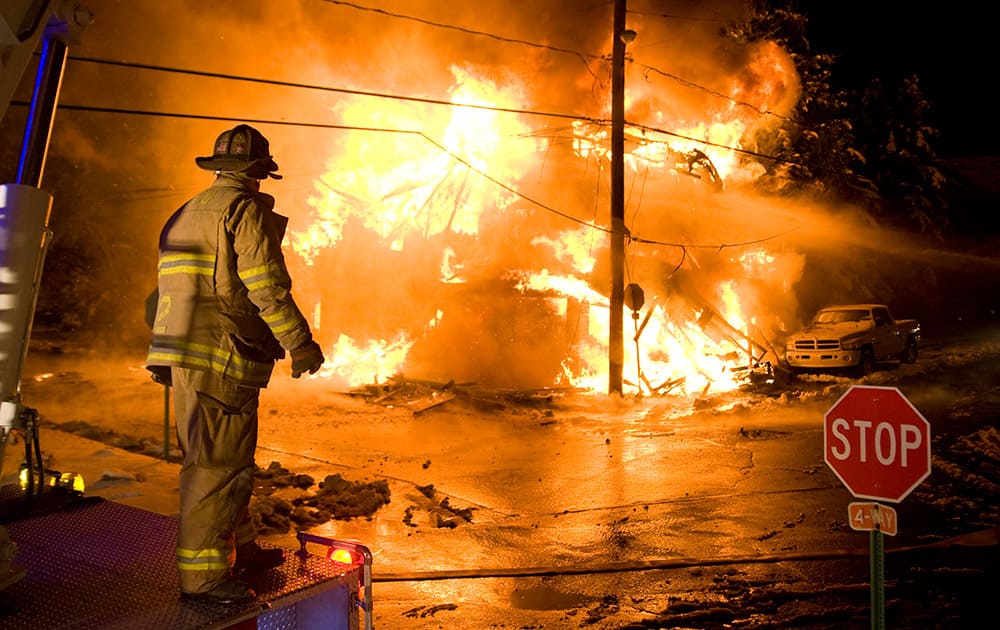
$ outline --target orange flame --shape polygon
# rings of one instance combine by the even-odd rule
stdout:
[[[318,374],[349,388],[359,387],[368,384],[379,384],[398,372],[414,342],[401,333],[398,337],[391,341],[381,340],[370,340],[365,347],[356,346],[352,340],[345,335],[341,335],[334,347],[329,361],[325,363]]]
[[[290,234],[291,248],[312,266],[323,249],[338,247],[352,224],[373,235],[382,251],[405,252],[436,248],[434,278],[439,285],[471,285],[488,276],[508,281],[522,294],[550,301],[552,316],[566,319],[570,300],[584,317],[552,383],[600,391],[608,386],[609,299],[589,280],[607,243],[607,234],[596,224],[553,233],[540,229],[522,241],[514,224],[532,217],[532,209],[511,190],[544,159],[550,145],[513,115],[494,109],[389,104],[375,111],[361,99],[340,104],[343,123],[370,130],[347,134],[339,158],[332,159],[327,173],[319,179],[310,204],[317,218],[304,231]],[[742,304],[746,290],[737,271],[730,278],[714,278],[708,300],[713,306],[694,304],[689,316],[677,317],[676,296],[664,294],[640,311],[623,310],[626,327],[624,379],[634,391],[690,395],[730,390],[740,385],[740,370],[756,360],[747,313]],[[670,136],[647,131],[628,137],[626,163],[632,169],[679,170],[718,182],[738,172],[734,150],[752,120],[716,115],[714,120],[687,127]],[[391,341],[380,339],[358,342],[341,333],[321,375],[351,387],[380,382],[406,368],[408,356],[422,336],[447,324],[450,307],[437,289],[422,284],[415,290],[433,315],[418,326],[396,332]],[[508,109],[520,107],[527,98],[516,81],[499,85],[455,66],[452,103]],[[608,129],[602,125],[574,121],[571,154],[584,161],[608,162]],[[533,271],[531,258],[509,259],[499,255],[503,245],[526,246],[549,253],[545,268]],[[774,260],[763,250],[744,254],[738,269],[767,267]],[[447,240],[462,234],[477,245],[460,248]],[[508,230],[508,236],[481,232],[488,217],[490,227]],[[400,269],[397,284],[410,269]],[[489,263],[503,269],[491,273]]]

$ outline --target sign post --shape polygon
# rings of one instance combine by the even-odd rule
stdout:
[[[856,498],[899,503],[930,474],[930,424],[896,387],[855,386],[851,387],[824,415],[824,461]],[[872,628],[884,629],[884,548],[883,531],[894,536],[898,526],[895,510],[877,503],[850,503],[848,512],[852,529],[870,530],[870,557]]]
[[[870,532],[870,584],[871,629],[876,630],[885,630],[884,597],[884,539],[880,530],[875,529]]]

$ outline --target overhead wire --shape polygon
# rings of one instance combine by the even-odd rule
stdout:
[[[461,32],[467,34],[485,37],[504,42],[518,44],[573,55],[584,61],[592,75],[596,76],[589,65],[588,60],[610,61],[608,55],[600,55],[531,41],[525,39],[508,37],[485,31],[434,21],[416,16],[393,12],[383,9],[340,0],[322,0],[327,3],[380,14],[395,18],[417,22],[429,26]],[[762,115],[772,116],[798,125],[803,123],[777,113],[737,99],[697,83],[659,69],[654,66],[642,63],[630,58],[626,60],[646,70],[646,74],[653,72],[675,81],[686,87],[700,90],[733,104],[752,109]],[[628,13],[694,21],[709,21],[723,23],[729,21],[722,18],[698,18],[664,13],[627,10]]]
[[[648,11],[626,9],[626,13],[629,14],[658,17],[681,20],[690,21],[711,22],[723,24],[728,23],[729,20],[722,18],[700,18],[698,17]]]
[[[571,54],[581,59],[592,76],[596,76],[589,64],[588,59],[599,59],[607,62],[608,57],[588,54],[573,50],[535,43],[527,40],[503,37],[496,34],[433,21],[413,16],[401,14],[341,0],[323,0],[329,3],[382,14],[396,18],[409,20],[431,26],[459,31],[468,34],[486,37],[509,43],[514,43]],[[698,89],[736,105],[749,108],[762,115],[769,115],[796,124],[802,123],[768,110],[763,109],[747,102],[739,100],[650,65],[640,63],[630,58],[629,62],[645,69],[647,80],[650,72],[654,72],[665,77],[676,81],[686,87]],[[626,121],[626,124],[647,131],[651,131],[747,155],[778,162],[789,163],[785,160],[735,147],[723,145],[644,125],[633,124]],[[681,259],[674,271],[680,268],[687,256],[687,245],[636,237],[626,227],[624,236],[631,242],[637,242],[667,246],[679,247],[682,251]],[[757,239],[743,243],[723,244],[710,247],[720,251],[725,248],[761,243],[784,235],[780,234],[761,239]],[[555,213],[608,233],[608,229],[599,227],[592,223],[587,223],[550,208]],[[471,165],[463,161],[470,168],[475,170],[485,177],[515,194],[519,194]],[[677,19],[681,16],[660,13],[655,15]],[[709,247],[702,245],[689,245],[693,247]],[[718,18],[710,21],[724,21]],[[640,14],[638,10],[629,12]],[[534,203],[539,202],[528,199]]]
[[[751,109],[762,115],[772,116],[792,123],[802,125],[802,122],[777,113],[770,110],[763,109],[753,104],[735,98],[676,75],[664,71],[654,66],[642,63],[632,59],[627,59],[637,66],[645,69],[644,76],[648,79],[649,72],[654,72],[662,76],[673,80],[686,87],[699,90],[725,100],[730,103]],[[661,12],[626,9],[627,13],[637,15],[665,18],[669,20],[693,22],[710,22],[722,24],[728,24],[731,20],[721,17],[699,17]],[[701,6],[702,9],[708,10],[720,16],[717,10],[709,6]]]
[[[503,189],[547,211],[569,220],[602,232],[610,233],[609,229],[580,219],[546,204],[523,193],[486,172],[421,131],[412,130],[323,123],[252,118],[191,114],[92,106],[61,104],[58,108],[74,111],[139,115],[188,119],[214,120],[232,122],[242,122],[248,124],[263,124],[328,129],[403,134],[421,138],[459,163]],[[11,101],[16,105],[28,105],[23,101]]]
[[[224,116],[170,112],[161,112],[120,108],[66,104],[60,104],[59,108],[63,110],[188,119],[211,120],[312,128],[369,132],[406,134],[421,138],[471,170],[505,190],[544,210],[597,231],[610,234],[611,229],[578,218],[555,208],[521,192],[491,175],[455,153],[422,131],[302,121],[296,121]],[[794,230],[787,231],[767,237],[743,242],[715,244],[690,244],[642,238],[633,234],[626,227],[625,238],[634,242],[682,248],[689,247],[721,250],[726,248],[746,246],[760,243],[780,237]],[[11,101],[12,105],[24,106],[30,103],[23,101]]]
[[[784,236],[800,229],[798,226],[769,236],[751,240],[730,243],[712,244],[699,244],[674,242],[643,238],[635,235],[627,233],[626,238],[634,242],[648,244],[677,247],[682,249],[689,248],[721,250],[726,248],[741,247],[764,243]]]
[[[589,64],[589,60],[609,60],[606,56],[585,53],[580,51],[530,41],[518,38],[510,38],[493,33],[430,20],[423,18],[394,12],[383,9],[340,0],[322,0],[327,3],[344,6],[354,9],[377,13],[395,18],[417,22],[426,25],[461,32],[467,34],[485,37],[508,43],[512,43],[569,54],[578,57],[586,66],[591,75],[596,76]]]
[[[578,120],[602,126],[610,124],[607,120],[573,114],[458,103],[444,100],[385,93],[241,76],[215,72],[179,68],[74,55],[69,58],[74,61],[118,66],[218,79],[242,81],[302,89],[315,90],[455,107],[466,107],[508,113],[533,115]],[[422,132],[319,123],[256,120],[251,122],[361,131],[393,131],[405,133],[414,133],[485,178],[504,189],[546,210],[565,218],[604,232],[609,230],[590,222],[583,221],[523,194],[468,162]],[[322,0],[328,3],[383,14],[394,18],[411,20],[435,27],[453,30],[506,42],[536,47],[574,55],[582,59],[607,59],[606,57],[476,30],[340,0]],[[696,138],[646,125],[625,122],[631,127],[765,159],[783,162],[788,161],[760,153]],[[677,81],[686,86],[703,90],[725,100],[750,107],[762,114],[778,115],[745,103],[741,103],[723,94],[653,67],[630,60],[641,67]],[[226,117],[128,110],[120,108],[80,108],[111,113],[131,113],[201,119],[234,120]],[[684,244],[646,239],[627,233],[626,237],[634,241],[683,248]],[[740,244],[722,244],[714,247],[722,248]],[[528,135],[543,135],[541,131]],[[63,104],[64,109],[75,109]],[[701,245],[691,245],[695,247],[708,247]],[[763,242],[759,239],[751,242]]]
[[[569,220],[601,232],[611,233],[610,229],[583,220],[556,209],[535,199],[523,193],[504,183],[480,169],[468,161],[452,152],[443,145],[419,131],[419,135],[445,153],[468,168],[496,185],[545,210]]]
[[[454,107],[462,107],[497,112],[565,119],[587,122],[600,126],[610,126],[611,120],[575,114],[495,106],[470,103],[458,103],[446,100],[353,89],[277,80],[149,64],[73,55],[68,59],[82,62],[140,69],[226,80],[240,81],[286,87],[346,94]],[[643,124],[626,121],[627,127],[653,132],[742,154],[779,163],[796,164],[792,161],[736,147],[713,142]],[[719,93],[713,93],[722,98],[731,99]]]
[[[370,91],[277,80],[182,68],[75,55],[71,55],[67,58],[72,61],[140,69],[217,79],[239,81],[277,86],[371,97],[454,107],[463,107],[498,112],[589,121],[599,125],[601,120],[577,114],[572,114],[490,106],[472,103],[458,103],[446,100]]]
[[[321,0],[327,3],[380,14],[395,18],[418,22],[427,25],[461,32],[468,34],[486,37],[508,43],[513,43],[570,54],[585,59],[604,59],[601,55],[589,54],[571,49],[533,42],[529,40],[508,37],[485,31],[434,21],[424,18],[390,11],[383,9],[340,0]]]
[[[648,79],[649,72],[654,72],[660,75],[673,80],[687,87],[699,90],[722,99],[732,104],[737,105],[751,109],[762,115],[770,116],[799,125],[804,123],[769,110],[761,108],[753,104],[739,100],[725,94],[670,73],[661,70],[653,66],[638,62],[633,59],[631,63],[645,69],[644,76]]]

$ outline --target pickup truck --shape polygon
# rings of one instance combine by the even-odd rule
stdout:
[[[920,337],[920,323],[914,319],[894,320],[887,306],[878,304],[852,304],[826,307],[817,313],[808,327],[789,336],[786,341],[785,358],[793,374],[804,372],[850,372],[857,376],[865,376],[872,373],[879,362],[896,358],[910,364],[917,360]]]

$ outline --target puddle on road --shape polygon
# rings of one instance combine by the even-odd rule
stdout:
[[[511,595],[511,604],[513,608],[527,610],[563,610],[577,608],[596,600],[592,597],[576,593],[565,593],[554,589],[547,585],[542,585],[537,587],[528,589],[517,589]]]

